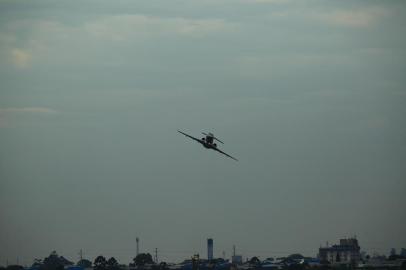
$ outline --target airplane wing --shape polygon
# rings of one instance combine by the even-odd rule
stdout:
[[[189,135],[183,132],[178,130],[178,132],[196,141],[202,144],[204,144],[204,140],[203,142],[202,140]]]
[[[237,161],[238,161],[238,160],[230,155],[229,155],[226,153],[222,151],[216,147],[212,148],[212,149],[221,153]]]

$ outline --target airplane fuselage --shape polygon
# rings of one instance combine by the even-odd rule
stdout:
[[[206,143],[206,141],[203,145],[205,148],[210,149],[216,148],[216,146],[212,144]]]
[[[214,143],[214,136],[209,135],[207,136],[206,137],[201,139],[203,141],[202,145],[206,148],[208,149],[212,149],[217,147],[217,145],[218,144]]]

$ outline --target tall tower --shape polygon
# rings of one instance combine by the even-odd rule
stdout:
[[[138,257],[139,253],[139,239],[140,238],[136,237],[136,254]]]
[[[209,261],[213,260],[213,240],[214,239],[211,238],[207,239],[207,249],[208,259]]]

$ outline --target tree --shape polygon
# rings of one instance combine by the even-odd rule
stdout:
[[[62,255],[61,257],[60,255],[59,260],[64,266],[71,266],[75,264],[64,257]]]
[[[101,270],[105,269],[106,267],[107,262],[104,256],[100,255],[95,259],[94,264],[94,269]]]
[[[83,259],[77,262],[78,267],[79,266],[85,268],[90,268],[92,266],[92,262],[86,259]]]
[[[114,257],[111,257],[111,258],[107,260],[107,265],[109,270],[117,270],[120,268],[118,267],[119,265],[117,261]]]
[[[295,260],[300,260],[306,258],[302,255],[297,253],[298,254],[292,254],[287,257],[288,259]]]
[[[117,260],[113,257],[112,257],[107,261],[107,265],[110,266],[117,266],[118,264]]]
[[[249,261],[250,264],[255,265],[259,265],[261,262],[258,257],[254,256],[255,257],[252,257]]]
[[[137,255],[133,260],[136,266],[142,266],[146,264],[153,264],[154,262],[152,258],[151,254],[147,253],[141,253]]]
[[[38,268],[43,264],[42,259],[35,258],[34,260],[34,264],[33,262],[32,267],[37,268]]]
[[[40,267],[40,270],[63,270],[65,265],[67,265],[72,262],[70,262],[64,258],[63,257],[59,257],[56,251],[52,251],[50,255],[48,257],[44,258],[43,263]]]

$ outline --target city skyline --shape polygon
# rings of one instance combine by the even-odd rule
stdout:
[[[190,259],[196,254],[200,255],[201,260],[208,259],[209,253],[208,241],[206,242],[206,246],[193,251],[171,251],[169,250],[163,251],[156,247],[150,250],[145,250],[136,248],[135,251],[125,251],[117,252],[113,250],[111,253],[107,254],[96,253],[91,251],[84,251],[82,248],[75,252],[67,252],[68,255],[59,253],[57,250],[52,250],[41,257],[30,258],[17,256],[15,259],[6,258],[4,264],[0,261],[0,266],[12,265],[14,264],[19,265],[30,266],[37,259],[44,257],[44,258],[52,252],[55,251],[69,260],[73,261],[75,263],[82,259],[88,259],[92,262],[98,256],[115,257],[120,264],[127,264],[133,260],[138,254],[145,253],[152,254],[155,262],[155,254],[159,258],[158,262],[177,263]],[[220,258],[232,261],[231,260],[234,251],[243,258],[243,263],[253,257],[257,257],[263,260],[270,258],[286,257],[293,254],[300,254],[306,257],[310,257],[317,258],[319,254],[319,249],[333,246],[339,240],[337,239],[331,242],[327,241],[324,245],[320,244],[319,248],[315,249],[313,254],[306,254],[293,249],[282,251],[269,250],[264,252],[264,250],[255,252],[239,248],[238,246],[233,245],[230,250],[223,249],[221,250],[213,246],[213,258]],[[395,248],[392,248],[386,251],[379,251],[376,249],[361,248],[360,252],[365,252],[365,254],[372,256],[389,256],[394,249],[397,255],[404,249],[403,247]],[[246,253],[242,253],[241,250],[245,250]],[[356,235],[352,237],[356,240]]]

